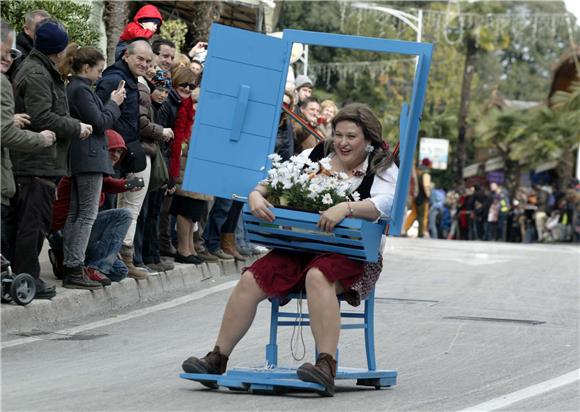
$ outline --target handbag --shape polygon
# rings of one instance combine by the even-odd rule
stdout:
[[[127,150],[122,162],[122,169],[124,173],[136,173],[145,170],[146,166],[146,155],[144,151],[140,141],[134,141],[126,144]]]
[[[169,177],[167,166],[163,157],[159,146],[155,144],[156,148],[156,155],[152,159],[151,172],[148,190],[148,192],[152,192],[158,189],[162,186],[168,181]]]

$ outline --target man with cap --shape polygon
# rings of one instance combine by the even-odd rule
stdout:
[[[296,99],[295,103],[297,107],[300,106],[303,101],[307,98],[312,96],[313,86],[313,82],[308,76],[304,75],[299,75],[295,81],[295,89]]]
[[[33,153],[11,152],[13,167],[17,187],[15,195],[11,202],[8,219],[12,226],[9,235],[12,253],[10,255],[13,269],[17,273],[27,272],[36,278],[37,285],[36,298],[53,298],[56,293],[54,287],[47,286],[40,278],[39,256],[46,236],[50,229],[52,206],[55,195],[55,181],[57,177],[69,174],[68,155],[71,139],[85,139],[92,133],[92,127],[70,116],[64,82],[57,68],[64,55],[64,51],[68,43],[68,35],[63,25],[56,20],[46,20],[37,27],[33,49],[21,65],[14,79],[16,113],[28,113],[30,120],[28,129],[37,132],[47,129],[53,131],[56,136],[56,144]]]

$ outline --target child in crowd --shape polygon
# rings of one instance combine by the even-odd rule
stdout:
[[[163,19],[158,9],[152,5],[145,5],[138,11],[132,21],[125,26],[116,48],[115,55],[115,60],[118,60],[122,55],[127,45],[133,41],[139,39],[144,39],[149,41],[162,25]]]

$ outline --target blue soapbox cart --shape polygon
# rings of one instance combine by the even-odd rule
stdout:
[[[184,182],[184,189],[242,201],[258,182],[264,179],[271,165],[268,155],[273,154],[292,45],[296,43],[418,56],[411,102],[403,105],[400,117],[400,164],[394,202],[390,220],[373,223],[358,219],[345,219],[334,231],[332,236],[322,235],[317,228],[318,214],[275,208],[276,221],[267,225],[252,216],[247,207],[242,212],[249,240],[273,248],[338,252],[352,258],[375,262],[378,258],[381,237],[387,226],[389,235],[398,235],[402,225],[407,194],[432,53],[431,44],[292,30],[285,30],[281,39],[213,23],[210,37],[196,120],[192,134]],[[270,338],[266,348],[265,366],[253,368],[232,368],[222,375],[193,374],[183,373],[179,376],[187,380],[210,382],[234,390],[281,393],[292,390],[323,391],[322,386],[298,380],[295,369],[278,366],[277,331],[279,326],[309,325],[308,314],[280,312],[278,300],[272,300]],[[363,319],[358,323],[342,323],[341,329],[364,329],[367,368],[359,369],[338,367],[336,379],[355,379],[358,385],[380,388],[396,385],[397,371],[377,369],[374,351],[374,291],[364,302],[364,312],[341,312],[341,319]]]

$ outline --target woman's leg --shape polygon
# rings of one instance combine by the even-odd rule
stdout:
[[[337,349],[340,332],[340,310],[337,295],[343,292],[342,288],[338,282],[332,283],[327,279],[321,271],[316,268],[312,268],[307,272],[305,282],[310,320],[310,324],[318,352],[329,354],[334,357]]]
[[[216,344],[220,348],[220,352],[224,355],[229,356],[233,349],[245,334],[251,325],[255,316],[258,304],[267,297],[257,284],[252,273],[246,270],[229,298],[223,317],[219,333]]]
[[[177,224],[178,246],[177,250],[180,255],[185,256],[189,256],[193,253],[190,249],[190,244],[191,242],[190,237],[193,227],[193,222],[186,217],[182,215],[177,215]]]

